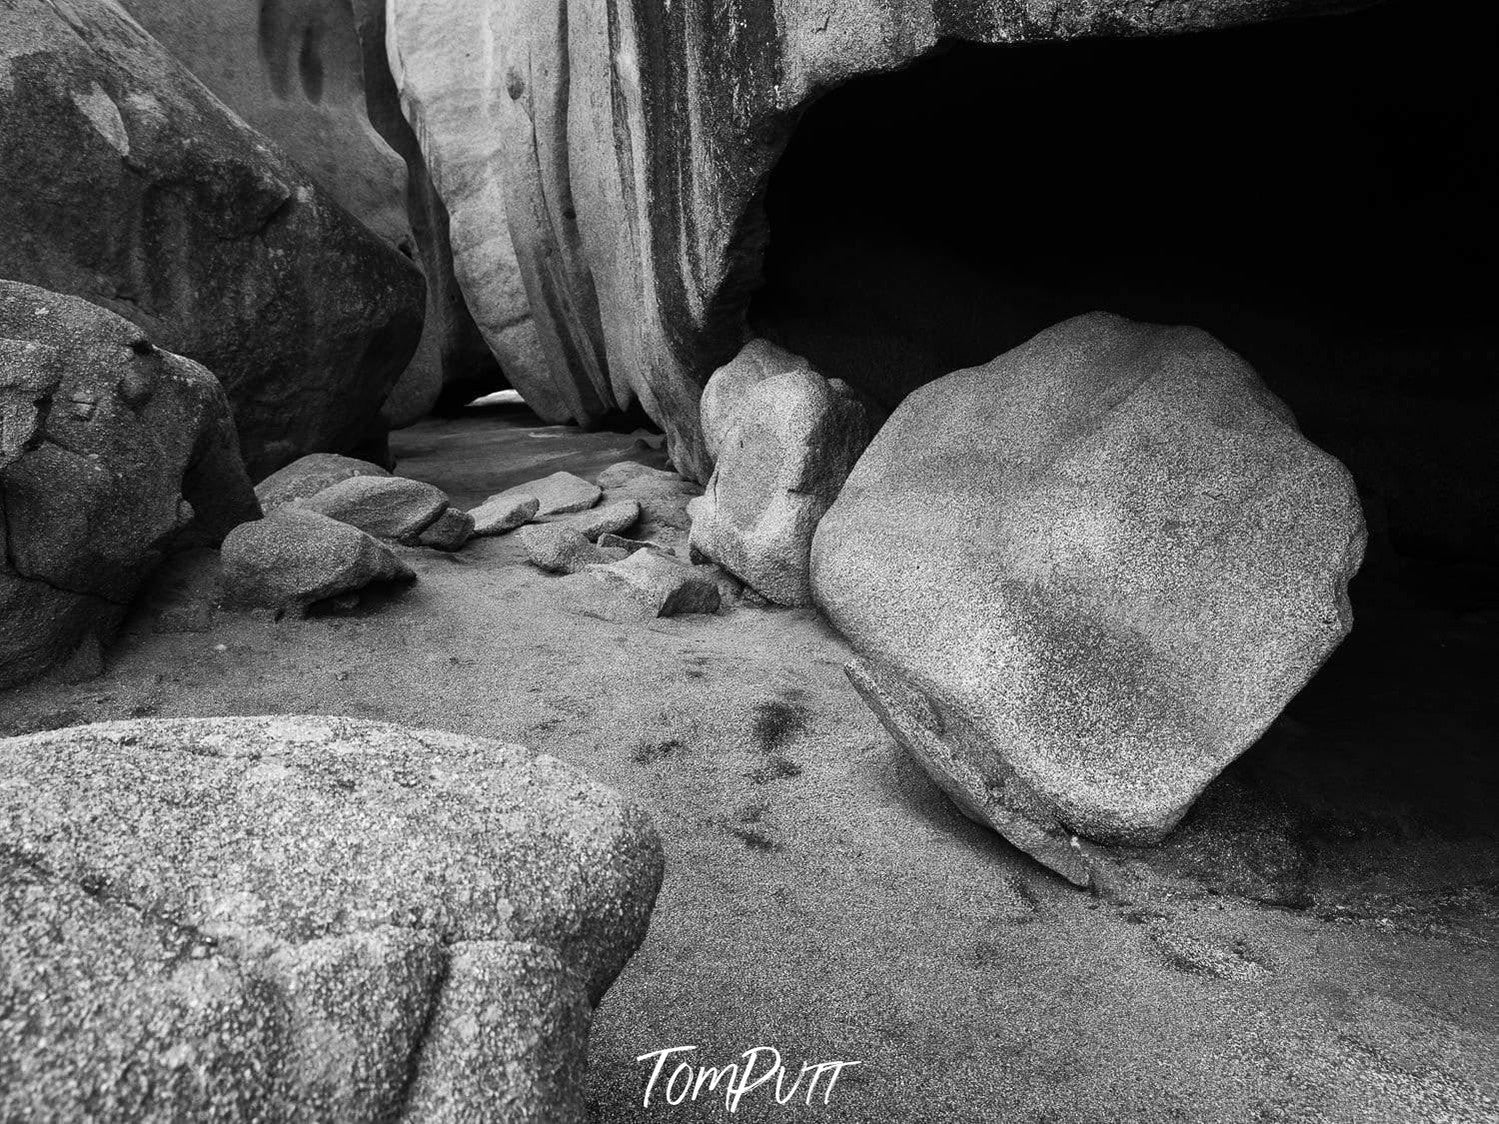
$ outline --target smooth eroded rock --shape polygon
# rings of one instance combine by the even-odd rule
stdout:
[[[736,361],[715,373],[704,393],[704,429],[717,465],[702,498],[692,502],[691,546],[729,571],[767,599],[783,606],[809,605],[812,599],[808,567],[813,533],[876,429],[874,415],[844,382],[827,379],[789,353],[751,343]]]
[[[1089,878],[1073,836],[1102,843],[1149,844],[1169,832],[1205,785],[1256,739],[1352,626],[1346,586],[1363,556],[1364,527],[1354,483],[1341,464],[1303,439],[1290,414],[1243,360],[1199,329],[1155,327],[1094,313],[1065,322],[986,365],[945,376],[908,397],[866,451],[815,535],[811,574],[817,603],[863,657],[850,674],[891,730],[966,811],[1078,882]]]
[[[358,591],[375,582],[415,580],[415,574],[394,552],[369,534],[349,524],[299,507],[288,505],[258,521],[241,525],[224,540],[222,551],[224,591],[227,597],[238,604],[301,613],[314,603]]]
[[[0,741],[0,1114],[15,1120],[466,1119],[583,1121],[585,1050],[591,1011],[643,937],[664,865],[659,842],[645,813],[555,759],[509,744],[342,718],[279,717],[136,721],[73,728]]]
[[[219,542],[232,527],[261,514],[243,465],[224,393],[214,376],[197,364],[155,346],[136,325],[87,301],[14,282],[0,281],[0,556],[0,688],[41,674],[85,644],[92,653],[111,638],[128,604],[169,550]]]
[[[538,507],[532,518],[539,519],[586,510],[598,503],[603,493],[600,487],[569,472],[559,471],[548,476],[510,488],[487,499],[484,503],[498,506],[532,496],[538,500]]]
[[[574,514],[555,517],[547,522],[556,525],[565,526],[577,531],[591,541],[597,541],[602,535],[617,534],[635,525],[641,518],[641,505],[633,500],[622,500],[608,503]]]
[[[552,573],[573,574],[592,564],[602,564],[615,560],[614,556],[600,548],[577,529],[557,522],[525,526],[518,534],[529,562],[541,569]]]

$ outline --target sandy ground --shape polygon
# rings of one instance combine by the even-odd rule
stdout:
[[[212,582],[214,555],[185,559],[161,580],[109,653],[104,677],[83,683],[41,682],[0,696],[0,734],[120,717],[331,712],[524,742],[571,762],[648,806],[664,837],[669,868],[647,941],[601,1005],[593,1035],[590,1098],[598,1121],[729,1119],[722,1095],[644,1107],[648,1052],[692,1044],[699,1064],[727,1065],[752,1045],[778,1047],[795,1077],[803,1062],[857,1061],[824,1097],[776,1105],[771,1084],[745,1095],[735,1115],[752,1120],[1075,1122],[1110,1121],[1471,1121],[1499,1119],[1499,874],[1493,825],[1495,615],[1396,607],[1361,616],[1357,637],[1296,703],[1277,739],[1235,765],[1234,779],[1293,793],[1310,871],[1305,908],[1272,908],[1223,894],[1120,904],[1077,891],[961,816],[892,743],[841,674],[849,649],[810,612],[739,607],[722,615],[619,625],[570,612],[550,577],[526,566],[512,537],[477,541],[455,556],[407,550],[420,581],[348,612],[297,621],[219,612],[207,633],[156,632],[157,611]],[[394,437],[401,473],[442,485],[461,505],[560,467],[586,475],[623,458],[662,461],[628,435],[538,426],[517,409],[419,425]]]

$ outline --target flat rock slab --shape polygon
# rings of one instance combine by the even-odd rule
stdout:
[[[474,536],[493,536],[505,533],[525,524],[535,517],[540,506],[540,500],[532,495],[514,492],[508,492],[492,496],[468,513],[474,518]]]
[[[909,395],[870,445],[815,535],[811,572],[818,605],[864,658],[851,674],[882,720],[964,810],[1077,882],[1091,878],[1077,850],[1088,841],[1135,846],[1155,844],[1173,828],[1207,783],[1258,738],[1352,626],[1346,586],[1363,557],[1364,527],[1355,486],[1342,464],[1305,440],[1290,414],[1242,359],[1196,328],[1162,328],[1096,313],[1066,321],[984,366],[948,375]]]
[[[302,508],[347,523],[373,535],[412,544],[448,507],[448,497],[439,488],[423,482],[395,476],[380,477],[356,476],[339,482],[300,502]]]
[[[644,935],[664,865],[658,839],[645,814],[559,761],[514,745],[343,718],[282,717],[136,721],[72,728],[0,742],[0,985],[0,1119],[493,1119],[582,1121],[584,1074],[590,1012]]]
[[[539,501],[534,519],[586,510],[598,503],[603,493],[600,487],[569,472],[559,471],[548,476],[508,489],[485,500],[486,505],[515,497],[534,497]]]
[[[603,565],[593,565],[559,582],[559,593],[570,608],[609,620],[636,621],[687,614],[717,613],[721,606],[720,589],[712,569],[692,565],[655,550],[637,550],[623,560]]]
[[[268,513],[293,501],[307,499],[341,481],[356,477],[387,477],[391,474],[380,466],[367,461],[332,453],[314,453],[301,457],[266,477],[255,486],[255,492],[264,512]]]
[[[579,513],[556,517],[547,521],[549,525],[564,526],[575,530],[591,541],[595,541],[605,534],[615,535],[631,527],[641,519],[641,505],[633,499],[606,503]]]
[[[414,572],[386,546],[355,526],[293,506],[281,508],[262,520],[240,525],[224,539],[222,551],[224,593],[231,601],[244,605],[303,613],[315,602],[356,592],[375,582],[416,580]]]
[[[647,537],[656,537],[670,530],[688,530],[692,524],[686,508],[692,499],[702,494],[703,487],[672,472],[657,469],[632,461],[623,461],[605,468],[595,479],[604,491],[606,502],[633,500],[640,504],[642,530]]]

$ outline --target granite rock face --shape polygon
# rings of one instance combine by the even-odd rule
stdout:
[[[452,218],[455,271],[476,317],[508,372],[513,364],[502,351],[523,355],[530,372],[514,385],[549,420],[587,420],[601,410],[639,403],[668,433],[675,467],[704,482],[713,468],[699,423],[699,395],[710,373],[730,360],[745,340],[745,311],[758,279],[766,234],[761,205],[764,185],[803,111],[819,94],[860,74],[895,70],[951,41],[999,44],[1106,36],[1167,35],[1356,6],[1348,0],[1188,0],[1184,3],[1123,5],[1109,0],[943,3],[926,0],[863,0],[831,9],[823,2],[665,4],[652,0],[536,0],[499,6],[468,0],[395,5],[389,35],[394,78]]]
[[[1170,831],[1206,784],[1256,739],[1352,627],[1346,585],[1360,564],[1366,535],[1355,486],[1342,464],[1304,440],[1290,414],[1242,359],[1196,328],[1160,328],[1095,313],[1064,322],[983,366],[951,374],[914,392],[880,430],[817,530],[811,559],[815,601],[862,656],[850,676],[889,728],[968,813],[1079,883],[1091,878],[1086,843],[1150,845]]]
[[[279,717],[136,721],[74,728],[0,741],[0,964],[0,1117],[7,1119],[477,1119],[583,1121],[586,1047],[592,1010],[643,938],[663,869],[661,847],[645,813],[553,758],[497,742],[341,718]]]
[[[842,380],[828,380],[794,355],[756,341],[710,379],[703,396],[704,435],[717,464],[703,497],[692,502],[691,547],[716,562],[768,600],[784,606],[803,606],[813,602],[808,569],[813,532],[877,428],[873,413]]]
[[[415,573],[388,547],[356,526],[295,506],[285,506],[257,521],[240,525],[224,539],[222,553],[224,593],[231,603],[300,614],[317,602],[357,592],[374,583],[415,581]]]
[[[445,210],[430,181],[414,132],[403,116],[387,64],[384,41],[384,4],[376,0],[271,0],[257,5],[223,0],[128,0],[124,6],[178,59],[251,126],[283,147],[335,200],[384,241],[419,261],[427,281],[426,313],[418,349],[384,404],[384,417],[393,427],[409,424],[428,412],[446,388],[471,397],[505,385],[465,306],[453,276]]]
[[[0,281],[0,618],[0,688],[36,676],[86,643],[95,647],[111,637],[131,599],[168,550],[218,543],[234,526],[261,514],[242,462],[224,391],[210,373],[197,364],[156,347],[136,325],[86,301],[14,282]]]
[[[20,0],[8,6],[0,39],[0,187],[0,274],[89,299],[135,322],[159,345],[208,366],[229,394],[247,467],[256,479],[309,451],[351,451],[383,437],[380,408],[410,357],[420,335],[424,300],[420,270],[346,213],[292,162],[230,111],[112,0],[77,0],[66,5]]]

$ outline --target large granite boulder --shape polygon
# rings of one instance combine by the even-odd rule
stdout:
[[[168,550],[218,543],[232,527],[261,513],[242,462],[223,389],[204,367],[156,347],[136,325],[88,302],[15,282],[0,281],[0,634],[0,688],[36,676],[84,646],[94,649],[111,637],[134,595]]]
[[[445,389],[471,398],[505,384],[456,287],[448,244],[446,212],[431,183],[414,133],[402,114],[386,60],[383,4],[377,0],[268,0],[260,5],[229,0],[124,0],[132,15],[203,83],[254,128],[276,142],[340,204],[386,242],[419,260],[427,280],[427,304],[421,339],[412,360],[385,402],[384,415],[392,427],[411,423],[432,408]]]
[[[557,760],[510,744],[342,718],[272,717],[137,721],[80,727],[0,741],[0,1118],[10,1120],[425,1120],[584,1121],[586,1047],[592,1010],[643,938],[664,866],[660,845],[646,814]]]
[[[17,0],[0,26],[0,183],[0,275],[85,297],[137,322],[158,344],[209,366],[229,393],[246,462],[255,479],[310,451],[350,451],[381,436],[380,407],[412,354],[422,327],[423,285],[419,269],[351,217],[284,155],[232,113],[112,0],[77,0],[64,6],[37,0]]]
[[[1344,466],[1303,439],[1292,417],[1243,360],[1201,330],[1150,326],[1096,313],[1064,322],[983,366],[954,373],[913,392],[882,428],[816,531],[811,578],[817,603],[863,658],[851,670],[855,683],[890,729],[965,810],[1078,883],[1093,879],[1089,842],[1148,845],[1168,833],[1208,782],[1258,738],[1352,626],[1346,586],[1361,561],[1366,536],[1357,493]]]
[[[797,357],[757,341],[710,379],[703,396],[704,432],[717,466],[702,497],[692,502],[691,547],[723,567],[769,601],[785,606],[803,606],[813,602],[808,569],[813,533],[877,428],[875,415],[845,382],[825,378]]]
[[[668,433],[675,467],[700,482],[713,470],[698,422],[698,395],[709,374],[732,357],[744,340],[746,307],[758,283],[765,237],[764,187],[803,110],[823,92],[863,73],[896,70],[952,41],[998,44],[1107,36],[1167,35],[1354,6],[1358,0],[1207,0],[1129,5],[1101,0],[1033,0],[1024,4],[867,0],[836,6],[805,0],[753,5],[592,0],[535,0],[498,6],[476,0],[430,0],[394,5],[389,35],[393,73],[442,195],[453,214],[454,271],[493,347],[505,330],[516,336],[504,346],[530,355],[531,372],[514,384],[543,415],[556,421],[638,401]]]

